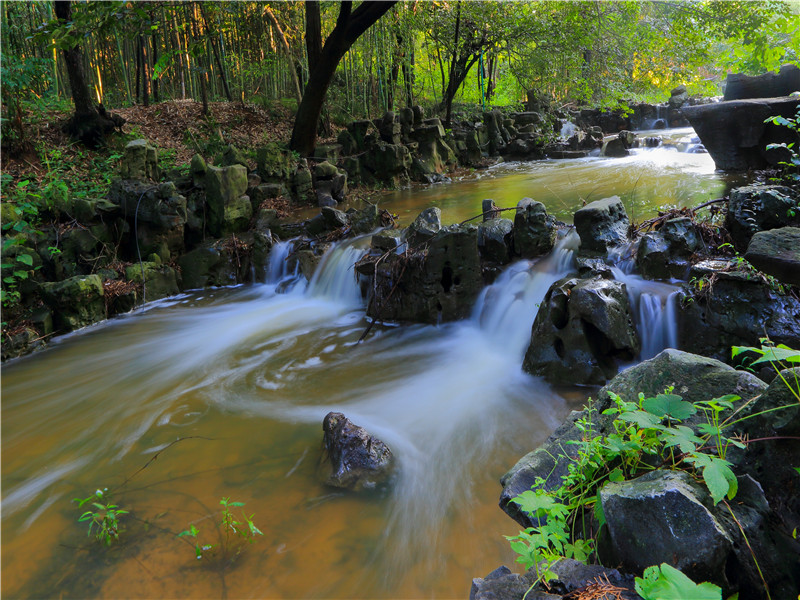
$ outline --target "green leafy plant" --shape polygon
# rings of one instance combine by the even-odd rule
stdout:
[[[722,594],[720,587],[707,582],[697,584],[677,569],[663,562],[659,567],[655,565],[647,568],[644,572],[643,577],[635,579],[635,590],[645,600],[721,600]]]
[[[800,351],[791,348],[783,344],[773,345],[768,338],[761,338],[761,347],[737,346],[732,347],[732,359],[750,353],[755,354],[757,358],[747,362],[747,367],[751,368],[763,364],[770,364],[795,398],[800,402],[800,379],[796,373],[791,381],[786,379],[782,371],[792,366],[800,366]]]
[[[782,168],[782,178],[788,182],[800,182],[800,155],[795,148],[795,143],[774,143],[767,145],[767,150],[775,150],[782,149],[787,159],[778,163]],[[770,123],[785,127],[795,132],[800,132],[800,110],[799,108],[794,118],[788,118],[781,116],[771,116],[763,122]],[[797,213],[797,207],[789,209],[787,217],[794,217]]]
[[[578,446],[577,456],[570,461],[559,487],[546,491],[540,478],[532,488],[512,500],[535,524],[513,536],[506,536],[517,555],[517,562],[535,570],[536,582],[546,584],[556,576],[551,567],[558,559],[567,557],[585,561],[594,553],[595,543],[590,516],[594,516],[601,527],[605,520],[599,500],[599,489],[606,483],[631,479],[657,468],[681,469],[691,473],[705,484],[715,504],[734,497],[738,490],[737,480],[725,455],[731,445],[743,447],[742,442],[725,434],[731,424],[723,419],[724,413],[733,411],[737,396],[727,396],[697,403],[686,402],[669,388],[663,393],[649,398],[640,393],[637,402],[629,402],[611,393],[612,404],[602,415],[613,417],[604,435],[595,430],[596,411],[591,400],[583,417],[575,425],[582,433],[581,439],[572,443]],[[706,415],[706,423],[695,424],[696,430],[682,423],[699,413]]]
[[[220,514],[219,528],[222,541],[218,544],[203,543],[200,539],[200,531],[194,523],[189,523],[189,528],[179,533],[177,538],[186,538],[186,541],[193,545],[195,556],[199,561],[205,557],[218,559],[222,565],[227,565],[237,557],[243,551],[245,544],[254,543],[256,536],[264,535],[253,521],[253,514],[248,516],[243,510],[239,518],[232,509],[244,507],[245,502],[231,501],[229,497],[223,497],[219,503],[222,507]]]
[[[80,509],[89,502],[92,508],[86,511],[78,518],[79,522],[89,522],[87,534],[90,538],[93,534],[97,541],[109,546],[115,541],[119,541],[119,535],[122,530],[120,523],[120,517],[129,513],[129,511],[121,508],[115,504],[111,503],[107,488],[97,489],[94,494],[84,499],[78,498],[73,499],[73,502],[77,502]]]

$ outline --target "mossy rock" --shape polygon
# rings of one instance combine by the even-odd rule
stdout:
[[[143,285],[142,295],[145,302],[153,301],[179,293],[178,275],[176,271],[167,265],[160,265],[155,262],[144,262],[131,265],[126,268],[126,279]]]
[[[293,166],[292,153],[282,144],[273,142],[257,150],[257,171],[259,176],[266,182],[284,182],[290,180],[293,172]]]
[[[42,297],[46,304],[52,309],[56,328],[65,331],[71,331],[99,321],[105,319],[104,292],[101,277],[95,275],[76,276],[57,282],[44,283],[41,287]]]

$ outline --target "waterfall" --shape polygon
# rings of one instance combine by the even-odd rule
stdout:
[[[645,280],[639,276],[626,273],[616,267],[612,267],[615,279],[626,284],[630,305],[635,321],[635,326],[641,343],[640,360],[646,360],[652,358],[666,348],[677,348],[677,314],[678,288],[673,285]]]
[[[562,120],[562,126],[560,132],[560,138],[566,140],[573,136],[576,132],[577,128],[575,124],[566,120]]]
[[[270,284],[276,284],[285,279],[291,274],[288,271],[288,258],[293,248],[293,240],[277,242],[271,247],[265,281]],[[297,264],[295,264],[294,275],[297,275]]]
[[[367,251],[348,244],[337,244],[324,255],[313,276],[307,290],[308,295],[318,298],[323,298],[355,306],[361,305],[361,293],[354,270],[354,265]]]
[[[641,347],[640,359],[645,360],[652,358],[665,348],[677,348],[677,291],[673,291],[665,298],[653,293],[644,292],[640,295],[637,316],[637,329],[640,335]]]
[[[567,274],[572,267],[573,255],[579,244],[579,238],[576,231],[572,231],[558,242],[551,255],[534,265],[531,261],[519,261],[510,266],[499,276],[497,281],[484,289],[473,312],[473,320],[479,327],[487,338],[501,346],[515,359],[521,360],[530,341],[531,329],[539,306],[550,286],[556,281]]]

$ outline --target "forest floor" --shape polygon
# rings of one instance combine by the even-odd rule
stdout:
[[[62,128],[71,114],[70,110],[56,109],[26,113],[22,119],[25,143],[20,145],[23,151],[11,152],[4,146],[0,164],[3,175],[2,200],[9,200],[20,182],[31,180],[41,186],[56,178],[65,182],[70,189],[90,191],[89,196],[104,195],[111,180],[115,176],[125,144],[134,139],[145,138],[157,148],[162,169],[185,171],[194,154],[199,153],[209,163],[230,143],[245,152],[252,170],[256,168],[255,150],[270,142],[289,142],[294,118],[290,109],[276,102],[268,108],[237,102],[210,102],[207,116],[202,115],[202,104],[191,100],[174,100],[143,106],[139,105],[109,111],[126,119],[121,132],[108,136],[106,147],[93,150],[70,140]],[[334,127],[333,138],[318,138],[318,144],[334,142],[340,128]],[[353,189],[355,195],[367,194],[366,190]]]

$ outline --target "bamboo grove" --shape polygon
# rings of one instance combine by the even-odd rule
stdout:
[[[377,116],[387,110],[419,103],[444,113],[450,103],[509,104],[524,100],[528,89],[561,102],[615,103],[622,98],[653,98],[680,81],[708,94],[730,67],[753,72],[798,59],[792,48],[800,47],[795,2],[601,2],[594,0],[574,2],[533,1],[527,2],[398,2],[357,40],[341,59],[327,93],[325,116],[338,120]],[[275,101],[296,109],[310,75],[308,41],[309,5],[315,5],[323,38],[335,27],[339,2],[95,2],[74,2],[72,22],[56,21],[52,2],[6,2],[2,4],[3,107],[25,98],[69,99],[67,68],[59,50],[70,44],[81,46],[87,80],[95,101],[110,107],[186,99],[204,102],[222,100],[269,105]]]

